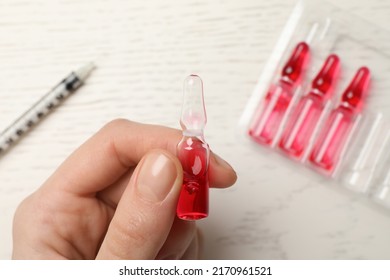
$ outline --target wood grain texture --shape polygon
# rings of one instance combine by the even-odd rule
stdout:
[[[229,190],[213,190],[211,194],[211,217],[199,223],[205,235],[205,258],[228,259],[299,259],[390,258],[390,221],[387,214],[371,207],[341,191],[326,188],[320,180],[306,177],[289,168],[256,153],[248,146],[239,141],[237,135],[237,123],[262,69],[296,1],[277,0],[273,1],[244,0],[238,1],[175,0],[159,1],[92,0],[88,1],[65,0],[50,1],[1,0],[0,8],[0,127],[5,127],[71,70],[93,59],[99,65],[85,86],[58,108],[0,160],[0,258],[10,258],[12,247],[12,219],[14,211],[23,198],[38,188],[45,180],[70,153],[108,121],[121,117],[141,122],[155,123],[178,128],[181,100],[182,80],[190,73],[198,73],[204,80],[208,121],[206,136],[211,148],[230,162],[237,170],[239,177],[237,184]],[[390,2],[382,0],[360,1],[335,1],[331,1],[385,28],[389,25]]]

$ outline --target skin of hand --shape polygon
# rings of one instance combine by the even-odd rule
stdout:
[[[106,125],[65,160],[62,164],[43,185],[20,204],[15,214],[13,228],[13,259],[194,259],[200,256],[200,238],[194,222],[184,221],[176,218],[176,206],[182,182],[182,168],[176,156],[176,146],[182,137],[181,131],[160,126],[142,124],[120,119],[111,122]],[[229,164],[213,153],[210,158],[209,173],[210,187],[223,188],[233,185],[236,180],[236,174]]]

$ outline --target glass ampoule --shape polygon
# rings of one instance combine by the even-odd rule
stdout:
[[[309,92],[299,100],[298,104],[294,109],[283,133],[279,143],[279,147],[290,156],[296,159],[300,159],[309,145],[309,142],[326,104],[334,90],[334,86],[338,76],[340,65],[338,56],[332,53],[325,61],[321,69],[317,75],[313,80]]]
[[[182,128],[183,136],[177,147],[177,155],[182,165],[183,171],[183,183],[177,207],[177,216],[182,219],[187,220],[196,220],[208,217],[209,185],[208,172],[210,152],[209,147],[204,138],[204,130],[207,120],[204,102],[203,89],[203,83],[199,76],[195,75],[190,75],[185,80],[184,85],[183,104],[180,122]]]
[[[272,85],[265,96],[264,103],[257,110],[248,132],[251,138],[261,144],[268,145],[272,145],[273,142],[288,108],[293,98],[296,88],[300,81],[307,63],[309,54],[309,46],[304,42],[300,42],[295,48],[291,56],[282,69],[281,76],[277,83]]]
[[[309,158],[310,162],[314,165],[330,173],[334,171],[340,159],[340,156],[349,137],[355,122],[361,111],[365,102],[365,98],[368,90],[370,79],[370,70],[366,67],[360,67],[349,85],[343,93],[339,104],[329,115],[316,141]]]

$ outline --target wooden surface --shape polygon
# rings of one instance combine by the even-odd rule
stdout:
[[[211,216],[199,224],[205,235],[205,258],[228,259],[383,259],[390,259],[390,215],[333,188],[328,188],[318,180],[310,179],[251,150],[237,135],[237,124],[260,73],[296,1],[261,1],[257,0],[225,1],[178,1],[62,0],[58,1],[44,0],[29,1],[15,0],[1,0],[0,5],[0,127],[4,128],[71,70],[90,60],[94,60],[98,67],[85,86],[48,117],[0,160],[0,259],[10,258],[12,247],[12,220],[14,211],[23,198],[38,188],[43,182],[70,153],[108,121],[120,117],[147,123],[155,123],[178,128],[183,79],[190,73],[198,73],[204,80],[208,120],[206,137],[213,150],[225,158],[236,168],[239,178],[235,186],[228,190],[213,190],[211,194]],[[359,1],[333,1],[333,3],[383,27],[389,26],[390,2],[381,0]]]

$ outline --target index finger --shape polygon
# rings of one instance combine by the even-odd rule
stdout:
[[[135,166],[148,151],[158,148],[166,150],[176,155],[176,146],[182,136],[181,132],[178,130],[161,126],[142,124],[121,119],[109,123],[88,140],[71,155],[66,160],[48,180],[45,185],[54,186],[73,193],[81,195],[86,195],[98,192],[117,181],[126,171]],[[211,153],[209,171],[210,186],[215,187],[227,187],[233,184],[236,180],[236,175],[233,169],[220,158]]]

